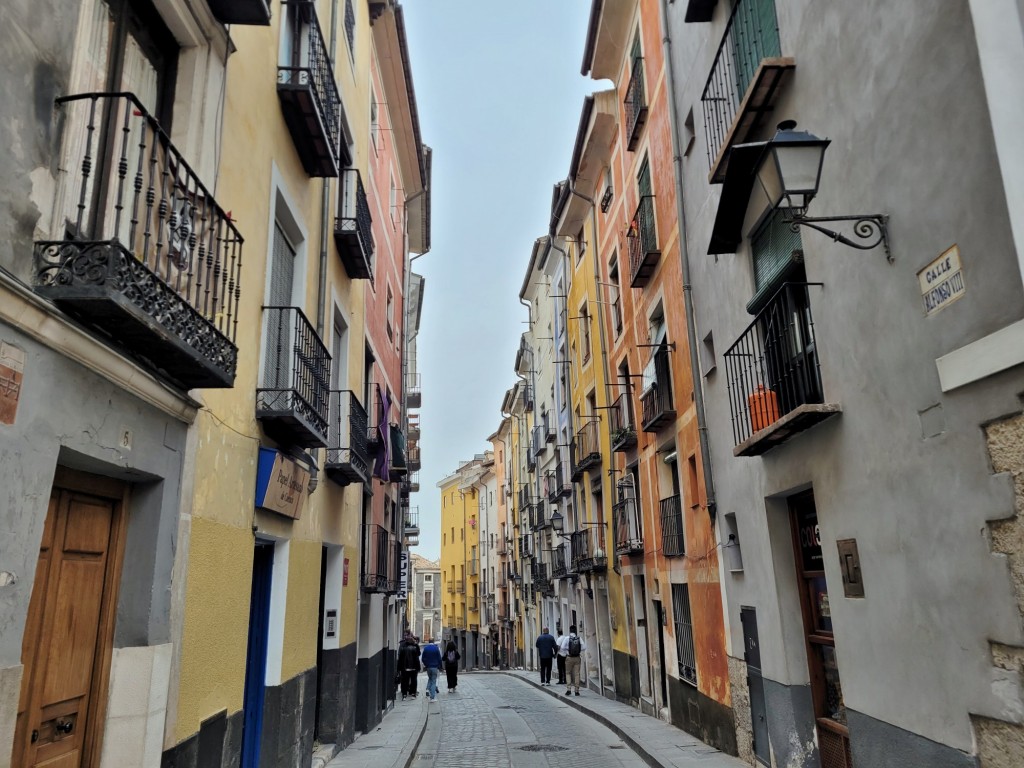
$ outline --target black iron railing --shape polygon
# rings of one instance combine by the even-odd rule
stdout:
[[[406,393],[407,403],[410,408],[416,408],[420,407],[422,396],[422,378],[420,373],[410,373],[406,375]]]
[[[685,554],[685,534],[681,498],[680,494],[660,500],[660,507],[662,534],[662,551],[665,556],[677,556]]]
[[[570,533],[570,543],[572,554],[572,562],[573,570],[577,572],[586,572],[598,570],[604,570],[607,566],[607,554],[604,544],[603,524]]]
[[[264,310],[265,326],[265,358],[262,385],[257,391],[256,416],[265,422],[285,422],[297,428],[286,436],[304,445],[325,446],[328,440],[329,406],[330,355],[314,329],[298,307],[266,306]]]
[[[387,592],[394,590],[394,564],[393,559],[395,552],[390,532],[382,526],[375,524],[364,525],[364,556],[361,577],[361,585],[364,591],[371,592]]]
[[[341,121],[341,99],[334,77],[333,68],[313,0],[281,0],[291,17],[290,61],[288,65],[278,67],[278,88],[310,90],[318,119],[323,127],[329,159],[336,171],[322,175],[337,175],[340,153]]]
[[[644,285],[660,255],[656,226],[654,201],[656,196],[645,194],[640,200],[627,232],[627,239],[630,265],[631,287],[640,287]]]
[[[643,539],[638,504],[635,497],[629,496],[621,498],[613,506],[613,518],[615,534],[615,550],[618,555],[629,554],[643,551]]]
[[[547,517],[545,503],[543,499],[535,499],[532,504],[528,507],[529,513],[529,519],[530,527],[535,530],[541,529],[545,527],[549,524]]]
[[[546,449],[546,438],[545,427],[542,425],[536,425],[531,432],[531,448],[536,459],[543,453]]]
[[[524,484],[520,488],[518,494],[518,510],[521,512],[525,512],[528,506],[532,503],[532,499],[529,485]]]
[[[634,150],[639,141],[640,134],[647,117],[648,107],[645,93],[644,78],[644,59],[640,57],[634,57],[632,66],[631,75],[624,102],[628,140],[627,147],[629,151]]]
[[[404,505],[403,511],[404,526],[406,533],[418,532],[420,530],[419,517],[419,507]]]
[[[36,292],[63,303],[155,368],[188,386],[231,387],[237,363],[236,337],[243,237],[159,124],[132,93],[81,93],[57,99],[66,137],[61,162],[65,172],[58,187],[57,212],[62,218],[59,239],[37,241],[34,247]],[[101,309],[96,300],[107,299]]]
[[[562,578],[568,576],[569,572],[569,559],[567,555],[567,547],[565,543],[557,545],[553,551],[552,578]]]
[[[654,357],[656,382],[641,394],[642,416],[642,426],[645,431],[656,431],[675,419],[672,390],[671,369],[667,346],[663,345],[656,350]]]
[[[572,467],[572,481],[578,481],[586,470],[601,463],[599,423],[599,419],[592,419],[585,422],[577,432],[571,445]]]
[[[372,219],[368,202],[359,171],[353,167],[341,171],[341,178],[338,213],[335,224],[335,238],[343,262],[350,277],[355,278],[372,278],[372,259],[375,248],[375,244],[372,232]]]
[[[757,432],[768,427],[801,405],[824,403],[817,350],[808,289],[822,283],[788,283],[783,285],[724,355],[735,444],[739,445]]]
[[[609,411],[611,432],[611,446],[613,451],[623,451],[637,444],[637,437],[636,426],[633,419],[631,399],[628,393],[623,393],[616,400]]]
[[[713,167],[732,128],[749,86],[762,60],[782,55],[774,0],[738,0],[735,4],[702,95],[702,100],[709,166]]]
[[[327,451],[325,466],[328,473],[336,473],[341,477],[352,482],[368,482],[370,475],[370,466],[371,458],[368,446],[367,412],[356,394],[350,390],[330,391],[330,417]]]

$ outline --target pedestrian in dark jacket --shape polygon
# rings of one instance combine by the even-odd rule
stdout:
[[[457,686],[458,662],[460,658],[460,654],[454,641],[449,641],[446,648],[443,659],[448,682],[448,692],[454,692]]]
[[[410,635],[405,638],[399,653],[398,661],[401,674],[401,691],[403,701],[408,696],[415,697],[417,693],[417,677],[420,670],[420,650],[415,638]]]
[[[555,638],[550,633],[548,627],[544,627],[542,633],[537,639],[535,643],[539,655],[540,665],[541,685],[546,685],[550,686],[550,681],[553,661],[558,649]]]

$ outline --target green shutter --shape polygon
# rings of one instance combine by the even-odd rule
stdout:
[[[751,240],[756,292],[747,305],[748,312],[755,315],[785,281],[791,268],[802,261],[802,243],[799,231],[794,232],[790,224],[785,222],[782,209],[776,209]]]

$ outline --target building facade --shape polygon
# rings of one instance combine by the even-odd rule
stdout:
[[[413,553],[410,559],[410,586],[407,604],[409,620],[408,627],[412,634],[423,642],[436,639],[439,635],[441,626],[441,571],[439,563]]]

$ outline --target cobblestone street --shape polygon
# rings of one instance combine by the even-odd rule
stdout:
[[[521,681],[506,675],[463,675],[456,694],[441,692],[436,703],[430,705],[426,732],[412,764],[418,768],[475,768],[479,766],[512,767],[558,766],[562,768],[613,768],[638,765],[639,758],[622,740],[606,727],[568,705]],[[595,696],[588,691],[582,696]]]

